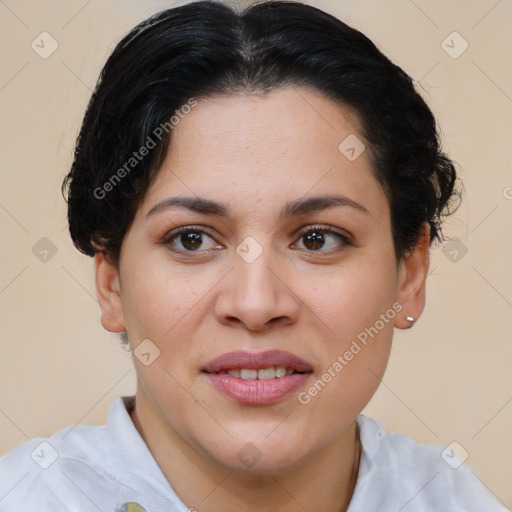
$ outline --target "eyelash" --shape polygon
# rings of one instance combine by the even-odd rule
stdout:
[[[303,237],[309,233],[315,232],[324,235],[334,235],[341,240],[342,247],[337,249],[332,249],[327,251],[323,250],[317,250],[299,249],[305,251],[311,254],[318,254],[331,255],[337,252],[341,252],[347,247],[354,245],[353,241],[346,235],[332,229],[331,227],[323,225],[309,225],[300,229],[295,235],[299,242]],[[184,226],[174,230],[164,237],[161,244],[172,246],[172,241],[184,233],[192,232],[206,235],[215,240],[214,236],[206,229],[202,226],[189,225],[191,226]],[[196,257],[218,250],[217,248],[205,250],[189,251],[185,251],[171,247],[171,250],[187,257]]]

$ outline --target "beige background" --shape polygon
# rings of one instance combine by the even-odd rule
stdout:
[[[367,34],[384,52],[419,82],[441,125],[446,149],[456,162],[467,187],[464,204],[447,225],[444,233],[461,241],[453,242],[448,255],[438,248],[433,250],[426,311],[412,331],[396,333],[391,362],[381,387],[364,413],[381,421],[391,431],[405,433],[421,443],[447,445],[455,440],[470,454],[467,463],[476,469],[485,485],[508,506],[512,506],[512,384],[511,380],[512,292],[512,202],[511,145],[512,135],[511,38],[512,4],[509,0],[430,1],[426,0],[368,1],[312,1]],[[157,0],[27,1],[1,0],[1,64],[0,87],[2,187],[0,193],[0,219],[2,234],[0,285],[1,316],[0,389],[0,455],[31,436],[49,435],[67,424],[104,424],[109,406],[116,396],[134,393],[135,376],[130,357],[121,349],[117,336],[105,332],[98,321],[99,309],[95,297],[92,260],[75,251],[68,234],[60,185],[71,161],[74,141],[93,86],[104,61],[124,32],[151,14],[178,2]],[[42,31],[50,33],[60,46],[51,56],[43,60],[30,46]],[[470,44],[467,50],[455,60],[444,51],[440,43],[455,30]],[[58,251],[44,263],[31,251],[42,237],[48,237]],[[468,250],[456,263],[450,260],[455,251],[462,251]],[[455,51],[463,41],[455,39]]]

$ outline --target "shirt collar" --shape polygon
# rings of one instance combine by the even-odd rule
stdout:
[[[175,495],[174,491],[150,451],[145,442],[135,427],[129,413],[135,405],[135,395],[118,397],[110,407],[107,426],[107,435],[110,448],[109,470],[114,474],[135,474],[165,495]]]
[[[372,478],[377,468],[377,460],[384,441],[386,433],[382,425],[376,421],[361,414],[357,418],[357,423],[359,427],[359,434],[362,447],[358,475],[356,484],[352,498],[347,512],[351,512],[365,494],[367,485]]]

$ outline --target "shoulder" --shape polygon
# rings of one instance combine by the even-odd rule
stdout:
[[[110,407],[107,424],[100,426],[90,426],[78,425],[64,428],[51,436],[34,438],[23,443],[0,459],[0,512],[15,512],[32,510],[58,512],[77,510],[84,512],[103,510],[122,510],[127,503],[146,503],[149,510],[183,510],[183,505],[175,494],[131,420],[129,413],[134,403],[134,396],[118,397]]]
[[[404,434],[387,433],[383,425],[373,419],[360,415],[358,421],[363,446],[361,484],[369,486],[364,494],[376,496],[381,495],[381,499],[389,505],[401,507],[416,511],[439,510],[449,510],[453,512],[480,512],[484,509],[488,512],[502,512],[506,511],[482,484],[476,472],[457,457],[458,447],[452,444],[447,447],[419,444]]]
[[[87,467],[91,471],[97,473],[105,462],[105,427],[77,425],[64,428],[49,437],[35,437],[24,442],[0,458],[0,511],[7,512],[18,510],[41,509],[41,503],[45,505],[44,510],[64,511],[60,490],[70,484],[73,477],[72,473],[79,467]]]

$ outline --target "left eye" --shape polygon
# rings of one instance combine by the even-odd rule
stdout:
[[[300,234],[299,243],[302,242],[303,248],[309,251],[318,252],[328,252],[334,250],[338,247],[342,247],[350,244],[350,240],[345,236],[332,230],[325,228],[310,228],[309,230]]]

